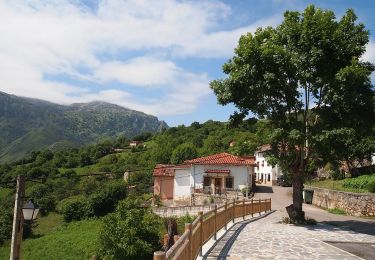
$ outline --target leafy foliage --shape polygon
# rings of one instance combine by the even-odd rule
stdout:
[[[364,54],[369,38],[369,33],[361,23],[357,24],[353,10],[349,9],[341,19],[337,19],[332,11],[321,9],[310,5],[302,12],[287,11],[284,15],[284,21],[277,27],[258,28],[254,34],[250,33],[241,36],[233,58],[223,65],[223,70],[229,77],[212,81],[211,86],[221,104],[234,103],[239,110],[232,116],[232,120],[238,122],[251,113],[260,118],[266,117],[274,130],[271,141],[272,145],[272,154],[279,162],[285,173],[292,172],[293,186],[293,205],[291,213],[301,221],[304,217],[302,210],[302,189],[308,161],[315,160],[323,163],[345,161],[352,162],[370,155],[366,149],[370,145],[374,135],[375,112],[374,107],[374,90],[369,77],[374,70],[373,64],[361,61],[360,57]]]
[[[153,214],[150,209],[142,207],[144,202],[139,198],[130,197],[125,200],[120,202],[115,213],[111,213],[103,219],[103,225],[101,228],[99,241],[100,249],[100,256],[105,259],[146,259],[151,258],[153,251],[160,249],[160,240],[162,235],[163,225],[161,218]]]
[[[356,178],[352,178],[343,180],[342,185],[347,188],[362,189],[367,189],[371,192],[375,192],[374,190],[375,180],[375,174],[371,174],[373,175],[363,175]]]

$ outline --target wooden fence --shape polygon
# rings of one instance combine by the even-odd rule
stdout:
[[[185,223],[185,232],[167,252],[161,251],[154,252],[154,260],[171,260],[169,259],[178,260],[189,260],[196,259],[197,255],[202,255],[202,247],[212,236],[216,240],[217,232],[224,227],[227,229],[227,225],[230,221],[234,222],[235,218],[245,218],[245,216],[272,210],[271,209],[271,199],[266,199],[260,200],[245,200],[239,201],[237,200],[219,207],[215,206],[214,209],[203,214],[203,212],[199,212],[197,217],[193,223]]]

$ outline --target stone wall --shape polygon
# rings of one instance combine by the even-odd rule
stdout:
[[[344,210],[348,215],[357,216],[375,216],[375,193],[353,193],[317,188],[312,188],[314,191],[312,204],[323,208],[327,208],[331,209],[334,208],[338,208]]]
[[[190,206],[170,207],[164,207],[154,208],[152,209],[154,213],[160,216],[165,217],[177,216],[177,217],[186,215],[187,214],[192,215],[196,215],[201,211],[205,213],[206,212],[215,209],[215,204],[208,204],[210,205],[194,206]],[[220,206],[222,205],[218,205],[218,207]]]

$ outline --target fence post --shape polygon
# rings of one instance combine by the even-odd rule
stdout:
[[[185,231],[188,231],[189,232],[188,237],[189,242],[188,249],[188,259],[192,259],[192,224],[190,223],[185,223]]]
[[[165,260],[166,258],[166,253],[163,251],[157,251],[155,252],[154,253],[153,260]]]
[[[242,202],[242,206],[243,220],[245,220],[245,214],[246,216],[245,207],[245,199],[243,199]]]
[[[217,240],[217,233],[216,235],[217,229],[217,204],[215,204],[214,215],[214,240]]]
[[[200,219],[200,251],[199,255],[202,256],[202,252],[203,240],[203,213],[201,210],[199,213],[198,211],[198,216]]]
[[[271,198],[268,200],[270,200],[269,203],[269,209],[271,212],[272,208]]]
[[[262,208],[261,199],[259,199],[259,215],[261,215]]]
[[[251,200],[251,216],[253,217],[254,210],[253,205],[253,197]]]
[[[233,208],[232,212],[233,210],[232,214],[233,212],[233,217],[232,221],[234,224],[235,220],[235,213],[236,201],[237,200],[233,199]]]
[[[228,209],[227,201],[225,201],[225,216],[228,216],[228,212],[227,207]],[[225,220],[225,230],[227,230],[227,222],[229,221]]]

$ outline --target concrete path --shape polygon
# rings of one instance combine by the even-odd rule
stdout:
[[[339,247],[333,246],[334,242],[340,242],[341,244],[346,242],[363,244],[367,245],[366,249],[360,252],[360,256],[364,259],[374,259],[375,255],[375,236],[348,231],[326,224],[319,224],[315,226],[304,226],[286,225],[279,222],[284,213],[276,211],[268,216],[253,222],[249,223],[243,227],[233,243],[225,246],[226,250],[224,250],[218,255],[217,259],[230,259],[234,260],[241,259],[322,259],[326,260],[331,259],[362,259],[359,257],[343,250]]]
[[[282,187],[258,186],[258,191],[255,195],[255,199],[264,198],[271,198],[274,212],[254,219],[249,219],[234,224],[225,232],[221,232],[217,241],[212,243],[207,243],[205,253],[202,259],[230,259],[234,260],[245,259],[343,259],[375,259],[375,221],[367,219],[331,214],[326,211],[310,205],[303,205],[306,216],[316,219],[319,223],[315,226],[300,226],[281,224],[282,217],[287,215],[285,207],[292,202],[292,188]]]
[[[306,217],[312,218],[316,220],[320,223],[328,224],[340,227],[349,229],[357,232],[375,235],[375,220],[356,217],[333,214],[327,212],[327,211],[309,204],[303,204],[303,209],[305,212]],[[285,207],[292,203],[292,187],[268,186],[258,185],[254,198],[272,198],[272,209],[279,211],[284,215],[287,216]]]

